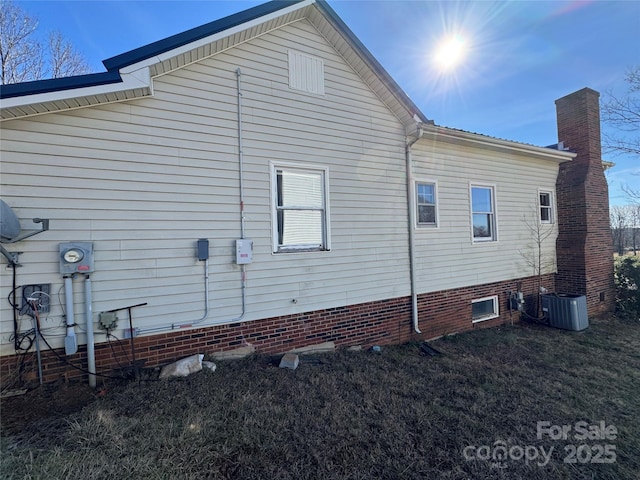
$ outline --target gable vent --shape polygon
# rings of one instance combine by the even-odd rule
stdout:
[[[288,54],[289,62],[289,84],[290,88],[306,92],[320,95],[324,95],[324,63],[322,59],[317,58],[295,51],[289,50]]]

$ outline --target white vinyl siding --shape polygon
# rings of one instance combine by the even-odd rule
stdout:
[[[424,293],[526,277],[533,274],[525,257],[533,243],[530,227],[540,221],[536,198],[538,190],[554,192],[558,170],[557,161],[533,158],[524,153],[485,148],[480,146],[424,139],[413,145],[414,176],[419,179],[437,178],[438,228],[421,228],[415,240],[417,291]],[[470,183],[495,187],[495,209],[499,242],[472,242]],[[542,242],[543,254],[549,263],[545,264],[544,273],[555,272],[557,223],[549,225],[550,235]]]
[[[306,92],[320,95],[324,95],[325,91],[324,84],[324,63],[322,59],[307,55],[297,51],[289,50],[288,55],[289,81],[289,86],[294,89]]]
[[[475,323],[499,317],[498,296],[493,296],[472,300],[472,322]]]
[[[241,312],[242,270],[235,263],[235,240],[240,238],[240,217],[236,70],[241,67],[243,95],[244,212],[246,236],[254,241],[253,263],[246,266],[247,321],[409,295],[406,185],[403,125],[307,21],[299,21],[223,52],[154,79],[154,97],[2,122],[2,198],[14,209],[26,230],[34,217],[50,218],[50,230],[6,249],[21,252],[18,284],[51,283],[51,292],[58,292],[62,285],[57,251],[60,241],[90,241],[94,243],[93,312],[98,312],[147,302],[133,311],[133,326],[141,328],[194,321],[202,316],[204,264],[195,258],[195,242],[200,238],[210,239],[210,313],[206,324],[226,323]],[[331,252],[273,255],[271,161],[275,165],[298,164],[314,170],[318,164],[329,170]],[[324,59],[326,96],[310,95],[289,88],[288,51],[292,49]],[[52,294],[54,302],[43,328],[53,328],[52,346],[63,346],[62,307]],[[12,313],[7,301],[0,304],[2,354],[12,354]],[[77,324],[85,324],[80,278],[75,286]],[[10,270],[1,268],[0,297],[7,299],[11,283]],[[115,335],[121,335],[128,322],[120,320]],[[96,342],[105,342],[107,337],[96,328]]]

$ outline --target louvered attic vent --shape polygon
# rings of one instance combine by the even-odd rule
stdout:
[[[314,94],[324,95],[324,63],[322,59],[316,58],[297,51],[289,50],[288,54],[289,66],[289,84],[290,88]]]

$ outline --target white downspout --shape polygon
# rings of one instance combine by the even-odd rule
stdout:
[[[85,300],[86,324],[87,346],[87,357],[89,376],[89,384],[92,389],[96,387],[96,375],[95,355],[94,340],[93,321],[92,298],[92,283],[89,275],[86,275],[85,280]]]
[[[408,211],[409,252],[410,268],[410,277],[413,325],[414,331],[419,334],[423,333],[419,328],[418,301],[417,303],[416,279],[415,246],[415,221],[416,215],[414,197],[415,199],[414,191],[415,187],[412,166],[412,157],[411,148],[423,135],[422,123],[418,123],[415,138],[411,140],[407,139],[406,150],[407,193]]]

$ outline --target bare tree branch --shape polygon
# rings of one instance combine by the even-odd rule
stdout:
[[[83,57],[77,52],[69,41],[63,38],[60,32],[55,31],[50,33],[49,38],[49,55],[50,71],[49,73],[51,78],[57,78],[83,74],[89,72],[89,68]]]
[[[49,36],[48,42],[44,45],[37,39],[38,20],[33,17],[9,0],[0,0],[0,84],[7,84],[42,79],[47,77],[54,78],[83,74],[90,71],[87,62],[59,32],[52,32]]]
[[[620,135],[608,134],[603,134],[603,146],[608,153],[631,154],[640,156],[640,98],[637,94],[640,90],[640,66],[636,66],[627,72],[625,80],[628,86],[625,96],[618,96],[609,91],[601,105],[601,112],[602,120],[611,127],[621,133]]]
[[[38,27],[38,20],[29,16],[21,9],[9,1],[1,1],[0,6],[0,80],[2,84],[14,83],[36,79],[42,77],[42,49],[38,42],[33,39],[32,35]]]

